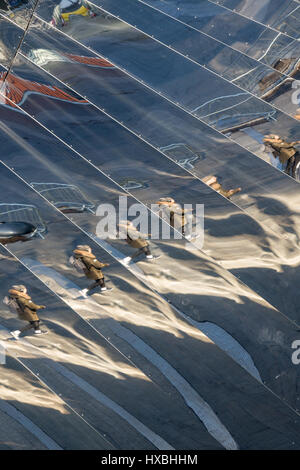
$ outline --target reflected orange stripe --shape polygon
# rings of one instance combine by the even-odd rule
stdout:
[[[46,85],[36,82],[23,79],[14,75],[10,73],[5,81],[5,87],[2,93],[15,104],[19,104],[22,100],[26,92],[35,92],[44,95],[57,98],[66,101],[78,103],[88,103],[88,101],[83,99],[78,99],[72,96],[66,92],[60,89],[55,86]],[[3,80],[6,72],[0,72],[0,85]],[[12,103],[5,101],[6,104],[12,105]]]

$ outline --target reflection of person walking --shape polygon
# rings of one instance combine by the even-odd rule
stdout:
[[[21,334],[31,329],[34,329],[34,334],[39,335],[43,333],[40,329],[40,322],[39,318],[37,314],[37,310],[47,308],[44,306],[35,304],[27,293],[27,288],[23,285],[14,285],[9,291],[9,300],[15,304],[18,315],[20,319],[30,323],[20,330],[11,331],[12,336],[14,336],[17,340]]]
[[[298,164],[300,160],[300,154],[295,147],[300,141],[287,142],[279,136],[274,134],[264,136],[264,142],[271,147],[273,155],[279,158],[280,162],[283,166],[286,166],[284,171],[288,174],[292,173],[291,177],[296,178],[296,171]]]
[[[213,189],[228,199],[229,199],[235,194],[243,190],[239,187],[234,189],[225,190],[223,187],[218,181],[217,177],[215,176],[208,176],[204,178],[201,180]]]
[[[87,293],[99,287],[101,291],[106,291],[105,281],[104,276],[102,272],[102,268],[109,266],[109,264],[100,262],[95,256],[92,252],[91,247],[87,245],[78,245],[73,252],[74,256],[76,260],[80,260],[83,266],[83,271],[88,279],[95,280],[88,288],[82,290],[82,294],[86,297]]]
[[[177,204],[173,198],[169,197],[161,198],[156,203],[162,211],[162,218],[165,219],[165,217],[170,226],[182,233],[187,239],[191,239],[191,235],[186,233],[187,217],[187,211],[180,206],[180,204]]]
[[[127,243],[133,248],[139,249],[131,256],[127,257],[123,260],[125,264],[129,264],[132,260],[143,254],[144,254],[147,260],[153,259],[153,255],[151,253],[148,241],[146,239],[148,235],[140,233],[133,224],[129,221],[121,221],[119,225],[119,231],[125,233]]]

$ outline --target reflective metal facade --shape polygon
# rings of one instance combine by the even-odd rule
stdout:
[[[300,224],[299,220],[300,140],[298,1],[95,0],[91,2],[67,0],[5,0],[0,3],[0,189],[0,296],[5,297],[12,285],[25,284],[35,300],[48,308],[39,315],[50,333],[42,338],[27,336],[17,342],[8,334],[20,322],[2,302],[0,308],[0,341],[7,359],[0,367],[0,448],[58,449],[300,449],[299,388],[300,366],[292,361],[294,341],[299,340]],[[204,204],[204,244],[191,239],[149,240],[155,260],[124,264],[132,249],[122,239],[102,239],[97,233],[99,204],[118,206],[120,196],[145,208],[149,221],[160,219],[151,209],[159,198],[172,198],[179,204]],[[113,290],[83,298],[80,293],[88,281],[68,263],[76,245],[89,245],[97,259],[110,265],[104,270],[107,283]],[[289,161],[264,139],[275,134],[295,152]],[[32,223],[37,229],[31,237],[10,236],[11,223]],[[213,174],[220,187],[208,183]],[[170,229],[165,220],[161,226]]]

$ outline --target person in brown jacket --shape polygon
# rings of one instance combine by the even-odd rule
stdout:
[[[161,210],[162,218],[166,217],[168,223],[174,228],[182,233],[187,239],[192,239],[191,235],[186,233],[187,217],[189,211],[181,207],[179,203],[178,205],[173,198],[169,197],[160,198],[156,203]]]
[[[14,285],[9,291],[9,300],[13,302],[16,305],[19,318],[22,320],[26,321],[30,323],[20,330],[10,331],[11,335],[18,339],[22,333],[31,329],[34,329],[34,334],[39,335],[43,333],[40,329],[40,320],[37,314],[37,310],[43,309],[47,307],[42,305],[38,305],[33,302],[27,292],[27,288],[23,285]]]
[[[215,176],[210,175],[202,179],[203,182],[222,195],[228,199],[229,199],[235,194],[241,191],[242,190],[240,187],[235,189],[225,190],[221,184],[218,181],[217,177]]]
[[[132,260],[143,254],[144,254],[147,260],[153,259],[153,255],[151,253],[148,241],[146,239],[148,235],[140,233],[133,224],[132,222],[128,221],[121,221],[119,225],[119,231],[126,234],[126,240],[129,245],[133,248],[137,248],[137,251],[131,256],[127,257],[123,260],[125,264],[129,264]]]
[[[295,146],[300,143],[300,141],[287,142],[278,135],[274,134],[270,134],[265,136],[263,140],[265,144],[271,147],[273,155],[279,159],[282,165],[286,165],[285,172],[290,175],[292,169],[292,177],[295,178],[296,176],[296,169],[298,164],[300,160],[300,155]]]
[[[102,272],[102,268],[109,266],[109,264],[100,262],[95,256],[92,252],[91,247],[87,245],[78,245],[73,252],[74,258],[82,263],[83,270],[87,278],[94,281],[89,287],[81,291],[84,296],[89,292],[93,290],[98,287],[100,288],[101,292],[106,291],[105,281],[104,276]]]

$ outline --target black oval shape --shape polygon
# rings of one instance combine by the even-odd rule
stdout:
[[[35,231],[36,227],[33,225],[29,223],[25,222],[2,222],[4,223],[0,223],[0,237],[1,237],[23,236],[29,234]]]

